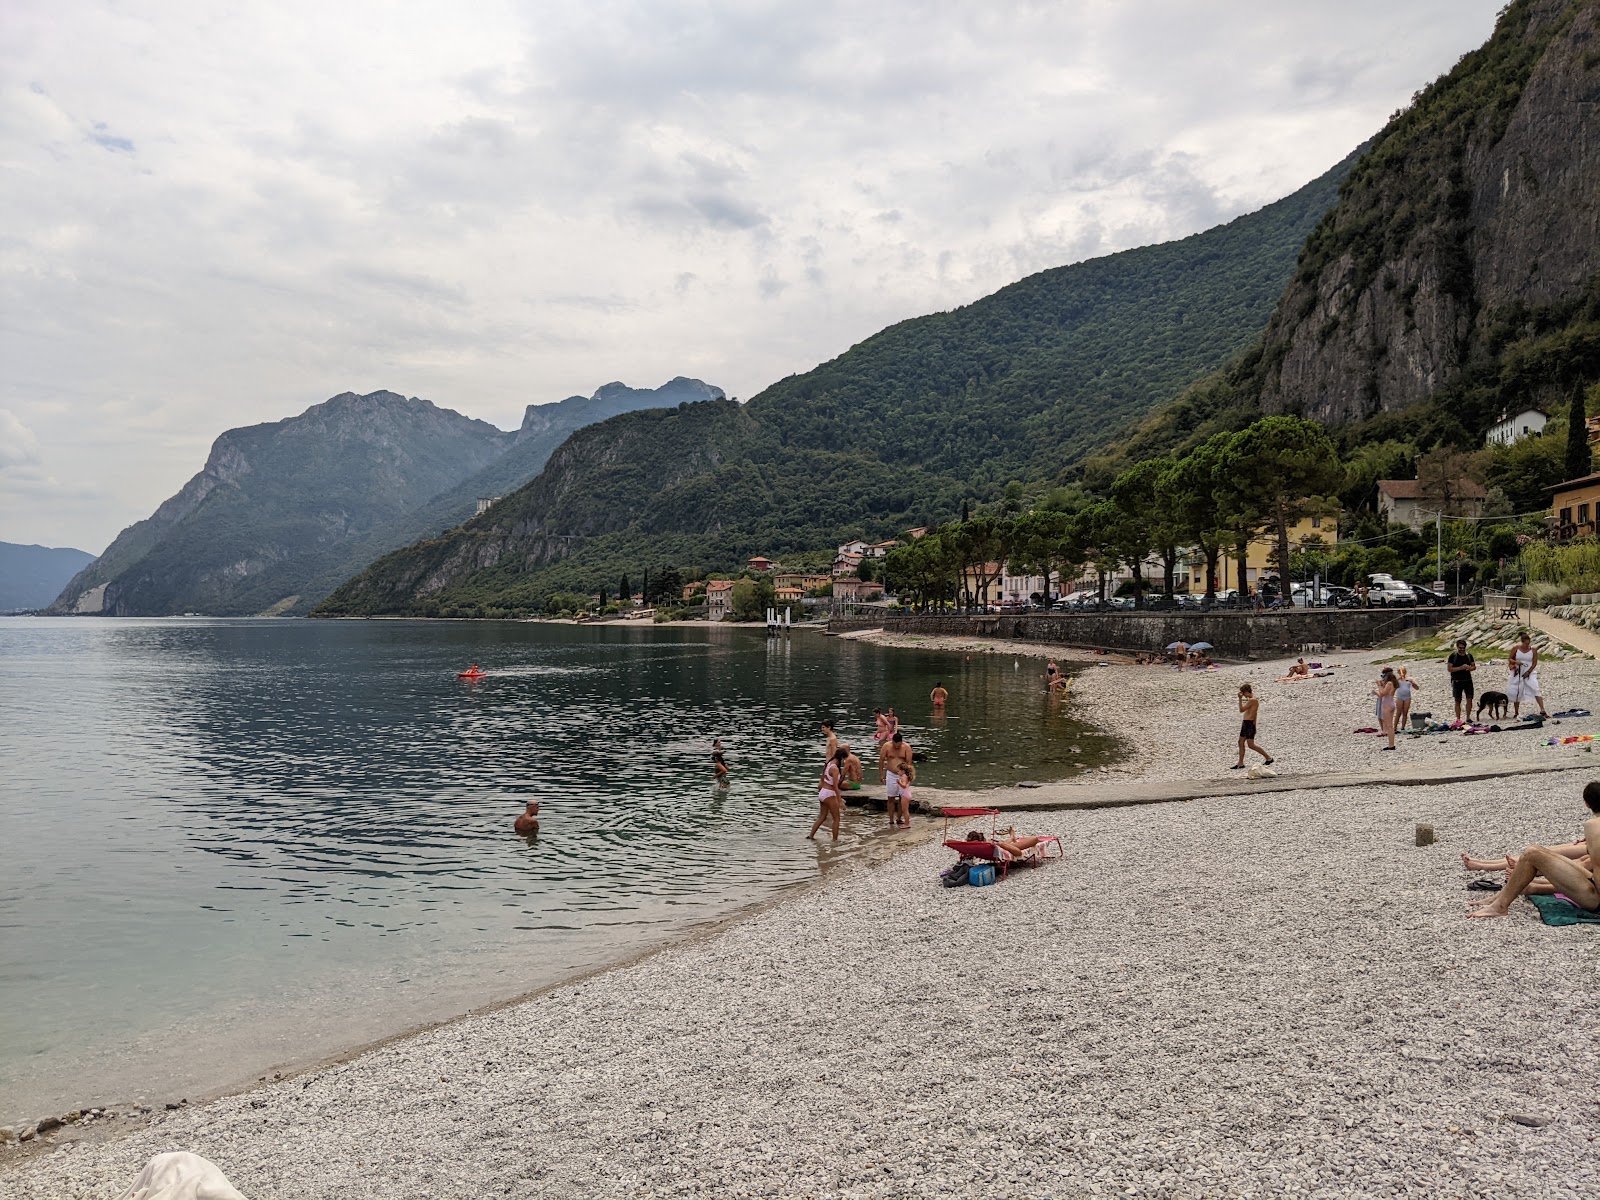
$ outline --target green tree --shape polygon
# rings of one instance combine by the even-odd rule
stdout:
[[[1242,508],[1258,513],[1276,534],[1276,554],[1283,596],[1289,595],[1289,526],[1324,503],[1319,498],[1336,489],[1344,479],[1335,446],[1321,426],[1297,417],[1282,415],[1260,419],[1236,435],[1229,456],[1234,469],[1231,483]]]
[[[764,619],[767,610],[775,605],[775,590],[770,578],[764,575],[753,579],[745,578],[735,582],[731,592],[730,602],[734,619],[740,621],[759,621]]]
[[[872,582],[878,578],[878,562],[870,557],[863,557],[857,567],[856,575],[859,580],[866,582]]]
[[[1125,518],[1122,526],[1123,552],[1132,569],[1136,607],[1144,607],[1143,563],[1152,551],[1159,551],[1163,560],[1165,594],[1171,596],[1178,554],[1179,530],[1162,483],[1175,464],[1170,457],[1156,457],[1142,461],[1119,476],[1112,484],[1111,496]]]
[[[1206,596],[1209,601],[1215,597],[1219,561],[1228,528],[1216,494],[1227,487],[1227,455],[1232,442],[1232,434],[1219,433],[1202,443],[1172,465],[1160,486],[1180,540],[1190,542],[1201,551],[1206,567]]]
[[[1066,513],[1044,509],[1035,509],[1019,517],[1014,524],[1012,534],[1012,562],[1030,573],[1036,573],[1045,576],[1047,591],[1051,574],[1063,579],[1081,560],[1081,550],[1072,537],[1072,521]]]
[[[669,603],[678,603],[681,599],[684,582],[682,574],[677,568],[669,565],[657,571],[650,585],[651,596],[647,597],[647,602],[662,601]]]
[[[1587,425],[1587,409],[1583,388],[1575,389],[1569,409],[1564,467],[1567,479],[1581,478],[1591,472],[1591,455],[1588,442]]]
[[[628,574],[623,572],[620,579],[618,595],[619,601],[626,605],[630,601],[632,594],[630,587]]]

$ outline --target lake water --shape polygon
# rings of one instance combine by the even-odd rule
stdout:
[[[822,717],[834,715],[846,740],[870,748],[873,705],[892,704],[924,757],[918,783],[953,786],[1058,777],[1106,760],[1115,747],[1044,694],[1035,660],[884,650],[807,631],[770,641],[758,630],[526,624],[0,618],[0,1119],[33,1118],[83,1104],[191,1096],[561,980],[763,899],[894,835],[854,813],[838,847],[802,840],[815,808]],[[543,801],[541,837],[530,846],[509,828],[528,796]],[[712,788],[708,750],[713,736],[723,738],[734,775],[726,792]],[[935,725],[926,697],[936,679],[952,691],[947,718]],[[458,682],[453,672],[476,660],[491,672],[480,684]]]

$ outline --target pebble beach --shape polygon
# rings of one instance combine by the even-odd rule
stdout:
[[[1574,836],[1591,760],[1569,771],[1458,784],[1248,793],[1137,808],[1007,815],[1020,831],[1060,834],[1067,856],[988,888],[942,889],[937,875],[953,855],[925,837],[879,865],[834,873],[737,923],[623,967],[252,1090],[105,1131],[70,1128],[0,1161],[0,1196],[114,1199],[153,1153],[182,1148],[210,1158],[250,1200],[376,1197],[1080,1197],[1585,1197],[1600,1194],[1594,983],[1600,976],[1600,926],[1545,927],[1525,901],[1501,921],[1469,921],[1461,851],[1487,855]],[[1262,737],[1287,773],[1447,752],[1425,737],[1379,756],[1377,736],[1355,735],[1379,654],[1333,655],[1347,666],[1331,679],[1273,686],[1283,662],[1191,674],[1127,665],[1087,668],[1073,690],[1131,749],[1114,779],[1227,775],[1238,720],[1230,699],[1244,678],[1262,690]],[[1544,668],[1552,709],[1594,694],[1596,663],[1576,658]],[[1448,753],[1511,752],[1509,735],[1454,739]],[[1434,825],[1437,844],[1414,846],[1416,823]]]

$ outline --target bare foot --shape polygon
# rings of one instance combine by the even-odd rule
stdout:
[[[1492,918],[1501,918],[1507,916],[1507,911],[1494,905],[1489,905],[1479,908],[1475,908],[1466,915],[1469,919]]]
[[[1511,864],[1505,858],[1495,859],[1475,859],[1463,853],[1461,857],[1464,869],[1471,871],[1480,871],[1496,872],[1510,870]]]

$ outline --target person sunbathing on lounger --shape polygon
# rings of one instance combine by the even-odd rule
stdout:
[[[1047,839],[1043,837],[1033,836],[1018,836],[1013,833],[1008,839],[997,834],[991,838],[977,830],[969,830],[966,835],[966,842],[986,842],[994,846],[1010,858],[1019,859],[1025,856],[1027,852]]]
[[[1560,893],[1584,910],[1600,912],[1600,883],[1593,864],[1600,863],[1600,781],[1591,781],[1583,790],[1584,803],[1594,815],[1584,823],[1583,829],[1589,865],[1584,865],[1550,847],[1531,845],[1509,869],[1505,885],[1485,902],[1467,915],[1472,918],[1492,918],[1506,916],[1512,902],[1520,895]],[[1542,876],[1545,883],[1536,882]]]

